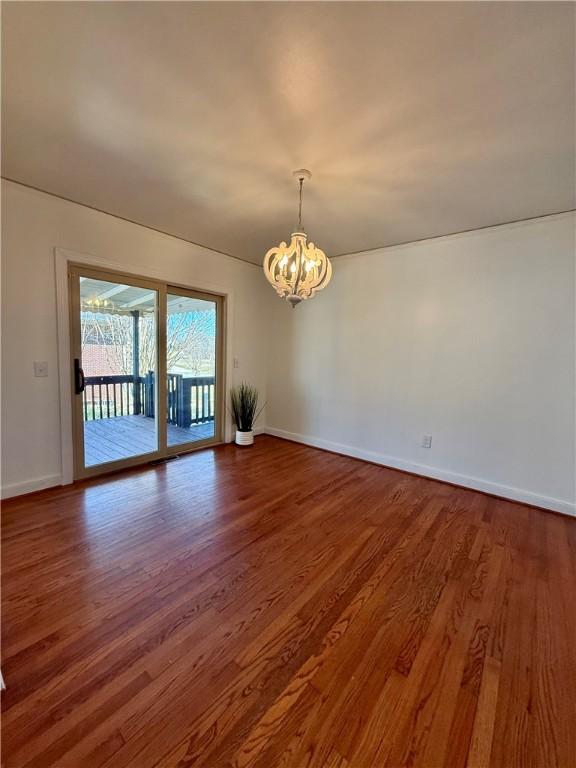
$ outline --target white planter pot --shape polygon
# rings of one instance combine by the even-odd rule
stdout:
[[[236,436],[235,441],[237,445],[246,446],[254,444],[254,431],[242,431],[236,430]]]

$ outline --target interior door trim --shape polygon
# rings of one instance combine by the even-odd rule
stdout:
[[[59,408],[60,442],[59,446],[60,462],[59,473],[53,476],[54,484],[68,485],[74,482],[73,465],[73,430],[70,403],[71,394],[68,265],[74,263],[101,268],[132,276],[138,275],[160,280],[168,280],[172,286],[189,287],[224,297],[223,328],[223,356],[222,385],[223,397],[227,390],[229,373],[233,368],[234,344],[233,322],[236,295],[234,286],[228,282],[217,283],[204,279],[197,281],[197,267],[193,260],[188,264],[157,260],[161,266],[156,266],[156,262],[136,267],[133,263],[107,259],[90,253],[55,246],[53,250],[56,294],[57,349],[59,396]],[[233,424],[228,412],[223,412],[223,438],[226,443],[233,440]],[[163,242],[168,239],[172,245],[173,238],[158,235],[155,239],[159,253],[163,254]]]

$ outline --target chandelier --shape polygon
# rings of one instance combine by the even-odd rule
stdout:
[[[298,231],[292,233],[290,243],[282,242],[268,251],[265,256],[263,265],[266,278],[282,298],[286,298],[293,308],[302,301],[310,298],[328,285],[332,275],[331,263],[323,251],[315,246],[313,242],[307,243],[307,236],[302,227],[302,195],[304,179],[311,179],[311,172],[305,169],[299,169],[292,174],[299,180],[299,212]]]
[[[96,297],[82,300],[82,310],[96,312],[115,309],[115,304],[107,299]]]

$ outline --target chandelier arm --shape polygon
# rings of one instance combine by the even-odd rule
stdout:
[[[297,250],[297,268],[296,277],[292,291],[293,295],[298,295],[299,290],[302,278],[302,272],[304,256],[302,245],[299,241],[298,243]],[[302,188],[302,181],[301,186]]]

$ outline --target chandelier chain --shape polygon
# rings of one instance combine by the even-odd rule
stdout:
[[[298,228],[301,233],[302,230],[302,206],[303,184],[303,179],[302,176],[299,180],[299,221]]]

